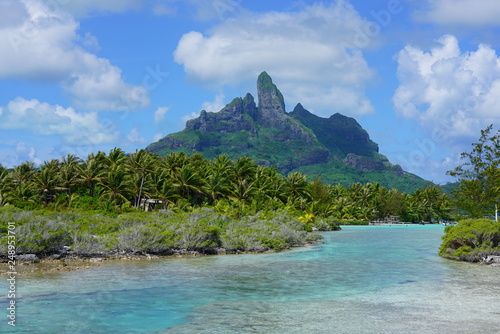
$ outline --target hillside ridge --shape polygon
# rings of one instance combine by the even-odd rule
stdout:
[[[427,182],[415,175],[406,172],[398,165],[392,165],[386,157],[379,153],[379,146],[371,140],[369,135],[354,118],[335,113],[327,119],[312,113],[298,103],[290,113],[286,111],[284,97],[267,72],[262,72],[257,79],[257,88],[258,104],[250,93],[234,99],[218,112],[209,112],[202,110],[197,118],[187,121],[185,129],[179,132],[171,134],[148,146],[145,150],[162,155],[174,152],[183,152],[187,154],[198,152],[210,159],[225,152],[232,160],[244,155],[250,157],[260,164],[266,166],[274,165],[283,174],[298,170],[309,175],[322,178],[330,183],[369,182],[370,174],[382,184],[394,183],[394,177],[409,184],[410,188],[423,186]],[[337,178],[332,176],[340,172],[342,176]],[[377,173],[386,175],[381,177]]]

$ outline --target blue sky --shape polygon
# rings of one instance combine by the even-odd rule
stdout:
[[[298,102],[313,113],[326,117],[338,112],[357,119],[391,162],[438,184],[453,180],[444,173],[458,164],[460,152],[468,151],[483,129],[490,124],[497,125],[500,117],[500,60],[496,50],[500,50],[500,2],[496,0],[348,0],[340,1],[178,0],[0,0],[0,163],[8,168],[29,160],[38,163],[72,153],[85,157],[89,152],[107,151],[117,146],[131,153],[170,133],[182,130],[186,121],[197,116],[200,110],[217,111],[234,98],[249,92],[256,97],[255,81],[260,72],[267,71],[285,96],[287,110],[291,111]]]

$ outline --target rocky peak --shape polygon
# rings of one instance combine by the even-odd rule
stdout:
[[[312,115],[312,113],[311,113],[302,106],[301,103],[298,103],[292,112],[292,114],[300,116],[306,117],[310,115]]]
[[[258,115],[258,110],[253,96],[249,93],[247,93],[245,97],[242,100],[243,112],[249,114],[256,122]]]
[[[198,118],[190,120],[186,123],[186,129],[191,130],[205,132],[218,132],[222,133],[227,132],[237,132],[243,130],[254,131],[254,122],[252,119],[257,113],[257,108],[252,95],[248,94],[243,99],[239,97],[234,99],[217,113],[207,112],[203,109]],[[248,117],[249,114],[252,118]]]
[[[261,125],[280,128],[279,124],[281,123],[285,115],[285,105],[283,95],[272,81],[271,77],[266,72],[262,72],[259,76],[257,81],[258,103],[258,111],[257,120]]]

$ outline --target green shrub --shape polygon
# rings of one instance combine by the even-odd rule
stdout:
[[[72,240],[69,232],[68,225],[64,223],[48,220],[50,221],[36,221],[24,224],[16,227],[17,240],[16,245],[18,254],[26,254],[30,253],[37,254],[44,254],[59,251],[64,246],[72,245]]]
[[[161,225],[153,224],[146,224],[142,225],[136,225],[128,228],[120,232],[117,236],[117,250],[135,253],[162,253],[168,250],[175,245],[177,235],[167,232]]]
[[[500,254],[500,224],[487,219],[470,219],[461,221],[455,226],[446,226],[443,241],[440,247],[439,255],[443,257],[464,261],[475,262],[481,261],[482,258],[488,255]]]

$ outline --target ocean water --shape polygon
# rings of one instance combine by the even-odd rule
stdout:
[[[279,253],[163,259],[144,261],[109,261],[94,269],[18,277],[16,289],[18,294],[16,328],[7,325],[6,294],[8,287],[6,280],[0,281],[1,300],[5,315],[0,323],[0,333],[155,333],[424,333],[500,333],[500,267],[463,263],[442,259],[437,254],[444,227],[436,225],[362,226],[344,227],[342,231],[324,233],[326,243]]]

